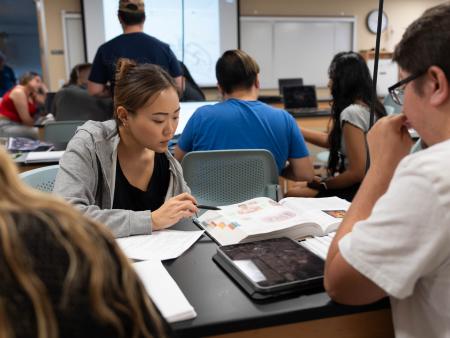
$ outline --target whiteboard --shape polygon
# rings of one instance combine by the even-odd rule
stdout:
[[[278,88],[278,79],[301,77],[305,84],[320,87],[326,87],[328,80],[328,67],[334,55],[341,51],[351,51],[356,50],[356,42],[355,30],[356,22],[355,17],[249,17],[242,16],[240,20],[240,48],[255,58],[261,68],[260,77],[261,88],[270,89]]]

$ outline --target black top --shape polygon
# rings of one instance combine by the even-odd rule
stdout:
[[[170,180],[169,161],[164,153],[155,153],[154,166],[153,173],[146,191],[143,191],[131,185],[123,173],[118,159],[117,161],[116,170],[115,190],[114,194],[113,209],[122,209],[136,211],[143,211],[148,210],[153,211],[159,209],[164,202],[167,192]]]
[[[47,294],[58,325],[59,337],[71,338],[94,337],[120,337],[111,325],[101,322],[92,312],[89,292],[90,278],[90,273],[79,251],[74,252],[78,257],[77,275],[80,279],[79,284],[69,292],[66,305],[62,304],[63,292],[70,261],[66,250],[56,239],[54,234],[45,223],[29,215],[23,213],[14,216],[19,242],[15,241],[13,245],[23,249],[25,261],[20,261],[34,272],[42,283],[43,288]],[[32,303],[24,289],[20,287],[16,277],[7,264],[3,254],[2,237],[0,233],[0,298],[4,303],[2,307],[5,311],[15,337],[22,338],[37,337],[36,320]],[[104,269],[110,273],[109,278],[113,279],[112,283],[120,287],[122,283],[121,278],[121,269],[118,259],[105,239],[105,243],[99,243],[98,250],[108,250],[113,257],[112,264]],[[108,292],[107,304],[117,303],[127,309],[128,305],[117,292]],[[132,333],[132,321],[127,314],[119,315],[119,319],[122,323],[126,333]],[[155,331],[149,314],[142,301],[142,313],[148,329],[156,337]],[[70,240],[62,230],[60,235],[70,242]]]
[[[114,78],[117,59],[122,58],[127,58],[135,61],[138,63],[147,63],[159,65],[163,68],[173,77],[181,76],[182,72],[178,60],[167,44],[153,37],[141,32],[134,33],[122,34],[100,46],[94,59],[89,79],[91,81],[102,84],[111,83],[112,91],[114,87]]]

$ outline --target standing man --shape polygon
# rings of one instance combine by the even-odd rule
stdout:
[[[330,247],[325,267],[325,289],[335,301],[347,304],[366,304],[390,296],[396,338],[427,337],[450,337],[450,177],[448,173],[450,163],[450,1],[428,10],[407,29],[394,53],[394,60],[399,64],[401,81],[388,89],[395,102],[403,106],[404,115],[391,116],[378,121],[368,135],[371,166]],[[408,156],[412,143],[407,130],[408,125],[413,127],[429,148]]]
[[[119,4],[118,17],[123,29],[124,33],[109,41],[100,46],[95,56],[90,76],[89,77],[88,90],[91,95],[98,96],[109,96],[113,94],[114,88],[116,63],[119,58],[127,58],[133,60],[138,63],[149,63],[158,65],[165,69],[175,80],[180,91],[182,82],[181,78],[182,72],[178,61],[176,57],[170,49],[169,45],[143,32],[145,17],[144,0],[120,0]]]
[[[7,65],[6,64],[6,57],[0,50],[0,98],[2,98],[4,94],[16,85],[16,78],[13,69]]]

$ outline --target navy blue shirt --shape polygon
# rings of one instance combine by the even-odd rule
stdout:
[[[182,75],[181,67],[176,57],[167,44],[151,36],[141,32],[122,34],[100,46],[94,59],[93,64],[89,78],[90,81],[101,84],[106,84],[110,81],[112,90],[114,87],[114,80],[116,64],[117,60],[122,57],[136,61],[138,63],[147,63],[159,65],[167,71],[174,78]]]
[[[293,117],[286,111],[274,108],[259,101],[249,101],[234,99],[229,99],[214,105],[208,105],[201,107],[191,116],[178,141],[179,148],[185,152],[205,150],[250,149],[266,149],[273,154],[280,172],[285,167],[286,161],[290,158],[302,158],[309,155],[304,139]]]
[[[0,70],[0,97],[1,97],[9,90],[16,85],[16,79],[13,69],[6,65],[4,65],[2,70]]]

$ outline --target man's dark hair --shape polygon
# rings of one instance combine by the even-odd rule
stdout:
[[[393,60],[397,62],[402,69],[412,74],[419,73],[425,71],[431,66],[437,66],[441,68],[446,75],[448,81],[450,81],[450,2],[433,7],[425,11],[423,15],[412,23],[405,32],[400,42],[395,49]]]
[[[259,67],[255,60],[241,50],[229,50],[222,55],[217,62],[216,67],[216,76],[218,83],[224,92],[228,94],[238,89],[249,89],[254,85],[259,71]]]
[[[119,9],[118,14],[119,18],[123,24],[128,25],[133,25],[142,24],[145,20],[146,17],[145,12],[137,11],[133,12],[125,11],[120,11]],[[126,5],[129,6],[135,6],[137,5],[131,4]]]

